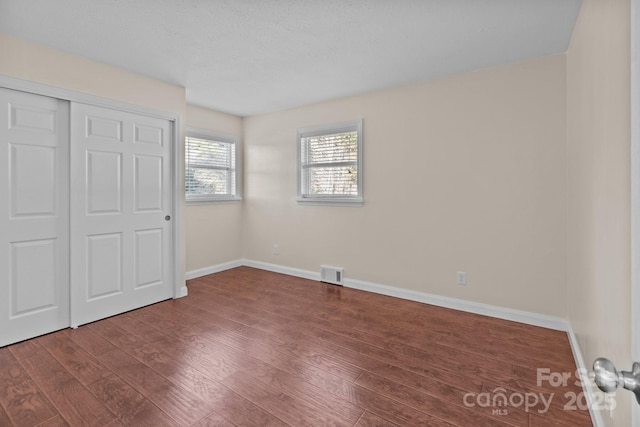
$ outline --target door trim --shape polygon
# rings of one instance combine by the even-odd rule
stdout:
[[[26,80],[0,75],[0,87],[26,92],[72,102],[76,102],[164,119],[172,122],[172,153],[173,157],[171,173],[171,181],[173,186],[172,205],[174,221],[173,228],[173,299],[187,296],[187,290],[183,268],[182,251],[183,244],[182,237],[182,214],[181,167],[181,143],[180,145],[181,125],[179,115],[131,104],[124,102],[66,89]]]
[[[640,47],[640,0],[631,0],[631,53],[631,95],[631,222],[631,335],[631,356],[633,361],[640,361],[640,55],[638,51]],[[640,405],[632,403],[632,425],[640,425]]]

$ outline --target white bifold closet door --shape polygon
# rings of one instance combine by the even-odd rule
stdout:
[[[172,228],[171,142],[172,128],[171,121],[77,103],[71,103],[71,326],[76,326],[173,297],[172,276]]]
[[[0,88],[0,346],[67,327],[70,323],[69,310],[69,160],[68,144],[69,106],[68,102],[27,93]]]

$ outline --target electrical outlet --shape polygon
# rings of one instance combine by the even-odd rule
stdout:
[[[278,244],[274,244],[273,247],[273,254],[275,255],[279,255],[279,246]]]
[[[461,271],[457,272],[457,284],[460,285],[467,285],[467,277],[466,272],[459,272]]]

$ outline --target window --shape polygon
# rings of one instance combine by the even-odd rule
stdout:
[[[303,202],[308,202],[334,204],[362,204],[363,200],[362,187],[362,119],[350,122],[302,129],[298,130],[298,201]]]
[[[238,200],[237,187],[236,140],[235,136],[204,131],[188,130],[185,145],[185,190],[187,202],[210,201],[219,201]]]

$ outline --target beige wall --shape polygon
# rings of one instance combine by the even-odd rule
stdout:
[[[567,57],[568,91],[568,216],[568,313],[587,365],[591,365],[596,357],[603,356],[612,359],[619,368],[628,369],[631,365],[630,352],[630,181],[630,4],[628,0],[605,1],[597,0],[584,0]],[[624,392],[617,395],[618,408],[614,412],[614,418],[604,415],[608,425],[622,426],[631,425],[628,416],[632,394]]]
[[[107,65],[8,35],[0,32],[0,74],[115,100],[183,116],[185,108],[185,89],[118,68]]]
[[[565,271],[566,75],[564,54],[540,59],[244,119],[245,159],[244,258],[319,272],[320,264],[343,266],[346,277],[505,307],[564,317],[566,312]],[[296,130],[300,127],[351,120],[364,117],[364,207],[334,207],[301,205],[296,202]],[[468,286],[456,285],[456,271],[467,271]],[[280,255],[272,255],[273,244],[280,244]]]
[[[202,204],[189,204],[184,208],[186,249],[186,271],[192,271],[209,267],[226,262],[242,259],[241,237],[242,207],[242,202],[230,202],[228,203]],[[191,105],[187,105],[187,126],[191,127],[236,135],[240,142],[237,153],[239,165],[242,165],[242,118]]]

